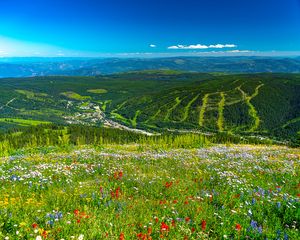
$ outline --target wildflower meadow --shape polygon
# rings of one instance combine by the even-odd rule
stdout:
[[[300,195],[299,167],[300,149],[274,146],[227,145],[214,145],[203,148],[185,149],[161,149],[143,145],[131,144],[127,145],[107,145],[95,148],[85,146],[61,150],[57,148],[42,149],[35,152],[20,152],[13,156],[1,158],[0,169],[0,239],[31,239],[35,240],[52,239],[115,239],[119,240],[130,239],[148,240],[153,239],[299,239]]]

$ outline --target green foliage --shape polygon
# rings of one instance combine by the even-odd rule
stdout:
[[[187,149],[177,148],[167,149],[159,146],[136,144],[123,144],[103,145],[99,147],[85,146],[30,149],[6,158],[1,158],[0,167],[1,171],[0,192],[0,239],[85,239],[89,240],[102,239],[236,239],[299,239],[299,167],[298,163],[300,150],[277,146],[225,145],[217,145]],[[91,135],[91,130],[86,131],[82,128],[81,133]]]
[[[101,94],[107,93],[107,90],[105,89],[88,89],[87,91],[88,93]]]
[[[300,74],[259,74],[227,75],[160,71],[153,71],[131,72],[106,76],[90,77],[40,77],[21,79],[0,79],[1,88],[0,111],[2,119],[21,119],[55,123],[59,124],[72,123],[100,126],[103,121],[100,115],[94,116],[97,107],[106,114],[104,118],[113,120],[132,128],[149,129],[159,132],[171,129],[210,132],[224,132],[240,135],[259,135],[276,139],[296,141],[298,131],[300,131],[298,120],[300,113]],[[22,126],[21,122],[11,121],[11,125],[6,122],[0,123],[0,131]]]
[[[86,100],[92,98],[89,96],[81,96],[80,94],[70,91],[66,92],[63,92],[59,95],[61,95],[69,99],[78,100]]]
[[[22,149],[33,149],[42,147],[61,146],[59,147],[89,145],[98,146],[110,144],[129,144],[134,143],[147,146],[152,146],[158,148],[168,149],[173,148],[186,148],[203,147],[213,143],[236,144],[272,144],[276,143],[269,139],[262,139],[258,137],[251,137],[234,135],[225,132],[206,135],[200,133],[182,132],[167,132],[157,135],[151,135],[151,136],[115,128],[97,127],[93,127],[77,125],[62,126],[64,125],[47,124],[49,125],[40,125],[28,127],[24,129],[17,129],[12,130],[8,133],[0,135],[0,156],[6,156]]]

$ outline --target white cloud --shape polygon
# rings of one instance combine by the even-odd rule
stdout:
[[[226,52],[235,53],[248,53],[253,51],[245,50],[230,50],[232,51],[228,51]]]
[[[152,48],[156,48],[157,46],[154,44],[153,44],[148,45]]]
[[[234,48],[238,46],[234,44],[224,44],[226,45],[222,44],[218,44],[214,45],[210,45],[209,48]]]
[[[199,49],[215,49],[230,48],[234,48],[238,46],[234,44],[224,44],[208,45],[197,44],[193,45],[182,45],[178,44],[180,45],[169,46],[168,49]]]
[[[195,44],[197,45],[176,45],[168,47],[168,49],[205,49],[209,48],[208,46],[199,44]]]

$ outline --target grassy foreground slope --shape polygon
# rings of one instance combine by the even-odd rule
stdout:
[[[1,88],[0,111],[2,119],[22,119],[61,123],[71,123],[93,125],[102,125],[106,118],[130,127],[158,131],[164,129],[199,130],[207,132],[223,132],[248,135],[258,134],[285,139],[295,139],[299,136],[300,126],[300,74],[252,74],[234,75],[187,73],[168,70],[170,71],[145,71],[95,77],[42,77],[18,79],[0,79]],[[17,121],[7,121],[0,123],[2,129],[15,128]]]
[[[217,145],[205,148],[177,149],[170,150],[142,145],[130,145],[103,145],[97,148],[67,148],[62,152],[56,148],[43,149],[39,152],[29,154],[25,152],[21,155],[17,155],[0,159],[0,213],[0,238],[5,239],[167,239],[299,239],[299,172],[300,149],[291,149],[284,147],[273,147],[243,145],[235,146]]]

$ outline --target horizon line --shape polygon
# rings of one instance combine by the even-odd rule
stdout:
[[[60,59],[67,58],[89,58],[93,59],[98,58],[157,58],[180,57],[300,57],[300,51],[244,51],[239,52],[229,51],[211,51],[207,52],[192,52],[178,53],[158,52],[127,52],[121,53],[88,53],[84,54],[84,53],[80,54],[76,53],[67,53],[63,55],[62,54],[58,55],[57,54],[51,55],[29,55],[25,56],[19,55],[15,55],[9,56],[1,55],[0,59],[19,58],[56,58]]]

